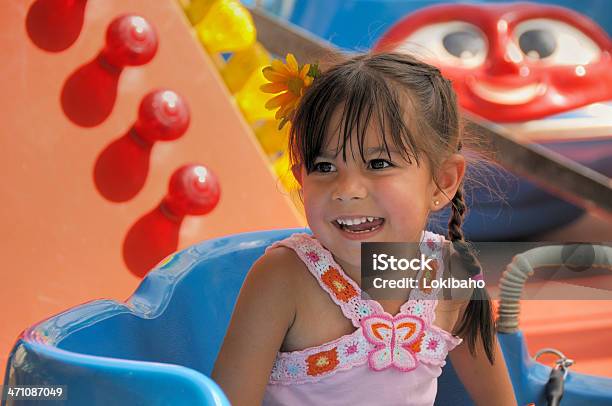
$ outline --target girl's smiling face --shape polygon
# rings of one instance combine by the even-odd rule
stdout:
[[[340,131],[330,131],[323,149],[314,162],[314,170],[308,174],[302,164],[301,172],[304,208],[309,226],[321,244],[331,251],[339,264],[349,272],[357,272],[360,265],[360,242],[418,242],[427,221],[429,212],[434,206],[433,200],[436,187],[425,159],[421,158],[418,166],[414,158],[409,163],[395,145],[389,145],[389,155],[379,135],[379,126],[372,121],[364,133],[363,148],[365,163],[361,158],[357,138],[346,143],[346,163],[342,156]],[[364,220],[369,221],[358,228],[373,231],[352,231],[345,226]],[[332,117],[329,129],[338,128],[338,117]]]

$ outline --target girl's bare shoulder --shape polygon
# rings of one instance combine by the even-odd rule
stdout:
[[[302,262],[294,250],[288,247],[278,246],[268,250],[260,257],[257,260],[253,266],[253,268],[262,268],[271,272],[273,277],[282,277],[289,282],[294,281],[300,277],[301,271],[299,270],[306,269],[306,265]]]
[[[298,289],[303,279],[304,271],[306,268],[305,264],[301,261],[295,251],[290,248],[282,246],[278,246],[268,250],[260,257],[256,261],[249,272],[249,277],[264,280],[273,283],[274,286],[285,289],[290,289],[294,292]]]

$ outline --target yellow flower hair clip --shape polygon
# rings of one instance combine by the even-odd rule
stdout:
[[[286,55],[286,65],[279,60],[273,60],[271,65],[262,69],[263,74],[271,83],[263,84],[260,89],[265,93],[280,94],[270,99],[265,106],[268,110],[278,109],[275,115],[276,120],[281,120],[279,129],[282,129],[285,124],[290,121],[294,111],[305,91],[319,74],[318,64],[305,64],[300,67],[294,55],[290,53]]]

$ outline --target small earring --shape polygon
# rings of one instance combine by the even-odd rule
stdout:
[[[434,206],[435,204],[436,206],[440,204],[439,200],[435,200],[434,202]]]

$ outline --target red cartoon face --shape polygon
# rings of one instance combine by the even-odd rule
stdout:
[[[580,107],[594,102],[612,100],[612,42],[605,32],[585,16],[561,7],[524,3],[493,5],[442,5],[422,9],[406,17],[389,30],[375,46],[375,50],[409,50],[440,68],[445,76],[452,80],[463,108],[496,122],[514,122],[535,119]]]

